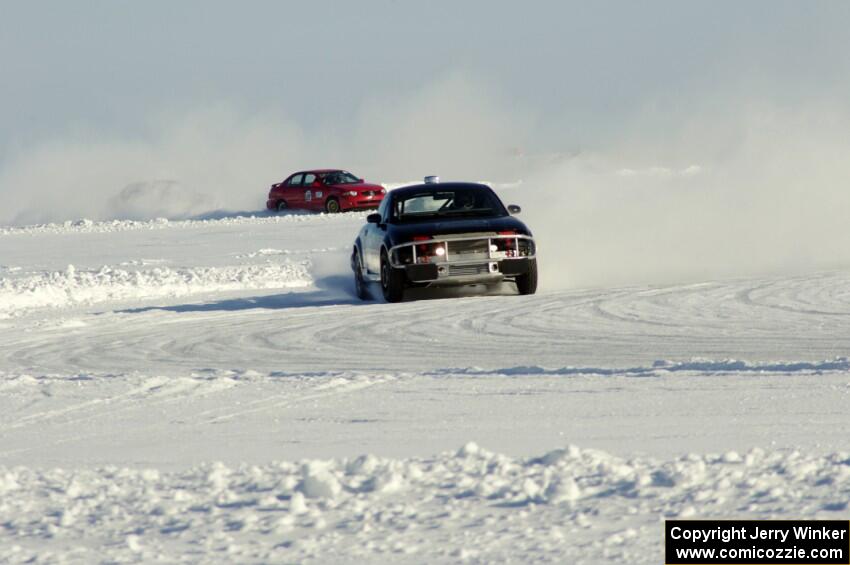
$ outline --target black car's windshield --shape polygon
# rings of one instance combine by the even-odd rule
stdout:
[[[464,187],[462,188],[430,189],[403,195],[397,195],[394,201],[392,214],[395,221],[401,223],[440,217],[498,217],[506,215],[504,207],[496,196],[489,189],[474,187]]]
[[[360,179],[346,171],[331,171],[333,172],[319,173],[318,175],[327,185],[350,184],[354,184],[360,182]]]

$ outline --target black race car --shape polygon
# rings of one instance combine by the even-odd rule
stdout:
[[[535,244],[530,231],[525,224],[511,216],[520,212],[520,207],[512,205],[506,208],[490,187],[482,184],[453,182],[441,183],[434,177],[426,177],[425,183],[392,190],[386,195],[377,212],[369,215],[354,244],[351,259],[357,293],[361,299],[370,299],[368,282],[380,282],[383,295],[388,302],[401,302],[408,287],[495,284],[506,280],[515,282],[520,295],[534,294],[537,286],[537,268]]]

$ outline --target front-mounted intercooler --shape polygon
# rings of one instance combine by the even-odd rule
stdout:
[[[418,236],[411,242],[394,246],[390,251],[391,262],[393,267],[405,269],[408,279],[414,282],[448,281],[454,278],[465,278],[498,279],[505,276],[518,276],[528,271],[528,260],[534,258],[536,252],[534,240],[530,236],[513,233],[500,233],[434,237]]]

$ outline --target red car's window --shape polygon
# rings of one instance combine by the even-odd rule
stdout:
[[[287,184],[290,186],[299,186],[302,184],[303,174],[297,174],[292,176]]]
[[[326,185],[353,184],[360,182],[359,178],[346,171],[331,171],[320,175]]]

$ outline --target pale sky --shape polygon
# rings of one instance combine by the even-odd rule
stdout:
[[[0,149],[25,148],[73,128],[88,128],[117,135],[133,135],[150,116],[223,101],[245,111],[275,108],[306,127],[315,121],[344,120],[373,96],[405,95],[448,73],[470,74],[492,87],[507,102],[552,118],[541,127],[540,145],[557,146],[559,131],[593,140],[640,107],[655,104],[681,105],[690,96],[714,92],[727,97],[740,92],[793,103],[795,99],[850,96],[850,2],[595,2],[410,2],[386,0],[349,2],[85,1],[3,1],[0,22]]]

